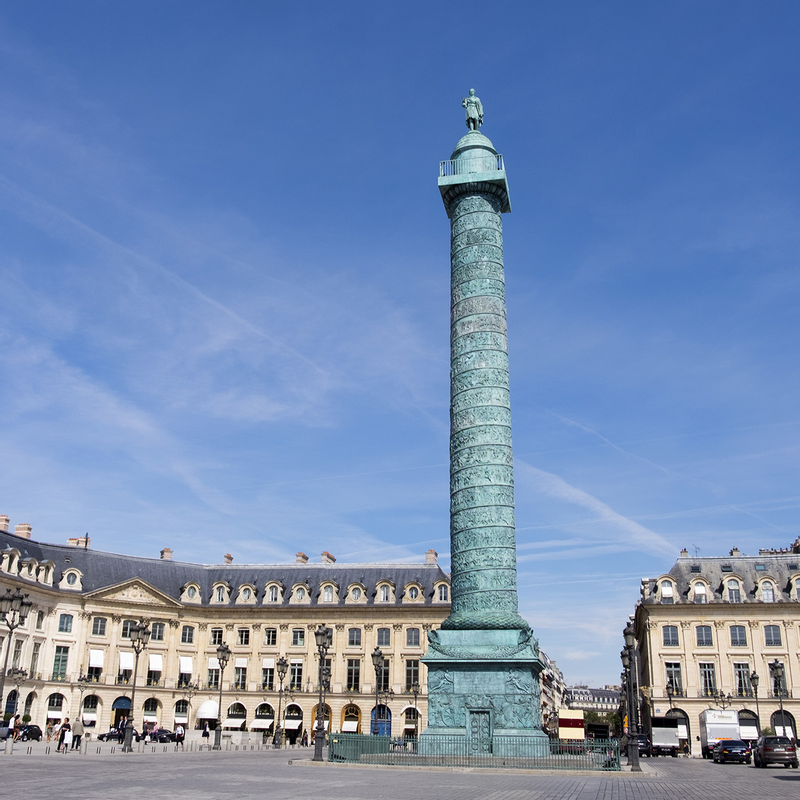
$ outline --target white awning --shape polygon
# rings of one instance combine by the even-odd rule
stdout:
[[[230,718],[230,717],[223,720],[223,727],[235,728],[239,729],[246,720],[244,717]]]
[[[273,718],[256,718],[250,725],[250,730],[261,730],[268,729],[273,723]]]
[[[219,661],[217,657],[209,657],[208,662],[208,669],[219,669]]]
[[[355,720],[345,720],[342,725],[342,732],[356,732],[358,728],[359,723]]]
[[[48,709],[46,715],[47,719],[61,720],[63,716],[63,712],[60,710]]]
[[[274,668],[275,664],[275,658],[262,658],[262,668]]]
[[[179,656],[179,673],[184,674],[193,675],[193,660],[191,656]]]
[[[302,719],[284,719],[283,729],[291,730],[298,729],[302,723]]]
[[[218,701],[210,699],[203,702],[199,707],[196,715],[198,719],[216,719],[218,714]]]
[[[120,652],[120,670],[134,670],[134,654],[130,652]]]
[[[678,739],[688,739],[688,732],[686,723],[682,721],[679,721],[677,731],[678,729]],[[758,739],[758,736],[754,737]]]
[[[148,723],[153,722],[153,723],[157,722],[157,716],[152,714],[148,714],[144,713],[143,716],[143,721]]]
[[[235,660],[235,667],[240,668],[248,666],[248,657],[237,657]]]
[[[163,658],[161,654],[150,653],[149,656],[149,671],[161,672],[163,669]]]
[[[303,664],[303,659],[291,659],[290,662],[290,664],[295,665],[299,664]]]
[[[188,724],[188,715],[184,714],[175,714],[174,719],[175,723]]]
[[[89,667],[103,668],[104,662],[104,650],[89,650]]]
[[[97,720],[97,712],[92,712],[84,711],[82,714],[82,718],[84,722],[91,722]]]
[[[757,740],[759,737],[758,730],[755,720],[740,720],[740,739]]]

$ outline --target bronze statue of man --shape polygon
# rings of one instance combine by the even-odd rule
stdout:
[[[466,124],[469,129],[477,131],[479,127],[483,124],[483,117],[484,113],[482,104],[480,100],[475,94],[475,90],[470,88],[468,97],[462,99],[462,105],[466,110]]]

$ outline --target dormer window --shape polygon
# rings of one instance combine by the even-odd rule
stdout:
[[[220,603],[225,601],[225,590],[223,586],[218,586],[215,591],[216,591],[216,602],[220,602]]]
[[[673,585],[671,581],[664,580],[661,584],[661,604],[670,604],[674,603]]]
[[[379,586],[379,598],[381,602],[390,602],[390,587],[386,585]]]
[[[362,590],[358,587],[354,587],[351,591],[351,596],[354,601],[359,601],[362,596]]]
[[[410,588],[408,593],[411,600],[416,600],[419,596],[419,589],[415,586],[410,587]]]
[[[268,598],[269,602],[273,603],[277,603],[279,600],[279,591],[277,586],[274,585],[269,587],[268,592]]]
[[[734,603],[741,603],[741,594],[740,585],[737,580],[732,580],[727,583],[728,593],[728,598],[729,602]]]
[[[300,601],[304,600],[306,595],[305,591],[302,587],[298,587],[295,592],[295,598],[299,601]]]
[[[764,602],[771,603],[775,602],[774,588],[773,584],[769,581],[765,581],[762,585],[762,599]]]
[[[242,598],[244,601],[248,601],[251,599],[252,593],[251,589],[246,587],[242,591]]]
[[[449,598],[448,588],[446,584],[441,584],[438,588],[438,599],[443,602],[447,602]]]
[[[333,602],[333,587],[327,584],[323,589],[323,602]]]

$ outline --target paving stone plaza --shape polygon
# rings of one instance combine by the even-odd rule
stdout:
[[[722,796],[729,800],[787,800],[800,796],[800,773],[774,766],[762,771],[751,766],[735,764],[718,765],[699,759],[644,759],[643,774],[532,773],[519,771],[468,771],[361,767],[302,763],[311,757],[311,749],[284,750],[176,753],[162,747],[145,753],[124,755],[105,747],[100,755],[43,755],[44,747],[37,747],[30,756],[25,750],[0,759],[3,771],[13,772],[15,786],[24,786],[27,796],[101,800],[149,796],[156,792],[164,798],[232,797],[238,800],[324,797],[333,800],[434,797],[440,800],[625,800],[629,798],[705,800]]]

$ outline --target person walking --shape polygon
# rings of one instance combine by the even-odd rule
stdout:
[[[184,749],[185,729],[181,723],[178,723],[175,730],[175,739],[177,745],[178,743],[183,751]]]
[[[69,746],[72,740],[72,731],[68,716],[64,719],[64,720],[59,729],[57,752],[62,752],[66,753]]]
[[[204,724],[202,735],[202,739],[204,740],[204,744],[208,746],[210,743],[210,733],[209,728],[207,720]]]
[[[84,726],[79,716],[72,726],[72,731],[73,737],[71,749],[76,749],[80,750],[82,737],[84,734]]]
[[[45,731],[46,735],[46,742],[48,743],[50,742],[54,732],[54,726],[52,721],[48,719]]]

